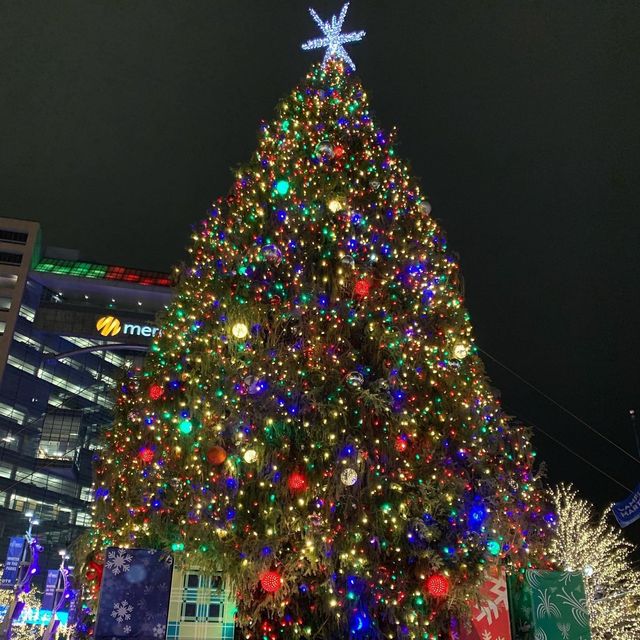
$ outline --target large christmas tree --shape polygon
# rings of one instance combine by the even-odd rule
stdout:
[[[257,151],[236,173],[230,195],[216,202],[193,237],[192,266],[186,270],[142,371],[133,373],[121,389],[116,417],[97,466],[97,496],[91,545],[98,551],[109,545],[146,546],[178,551],[189,565],[222,571],[237,599],[239,637],[262,639],[445,638],[451,617],[462,615],[488,565],[531,566],[530,546],[545,528],[532,468],[535,460],[526,429],[509,423],[488,385],[461,292],[459,268],[421,190],[396,151],[395,134],[379,127],[337,35],[345,14],[322,27],[335,29],[325,62],[313,66],[301,85],[279,104],[273,122],[262,124]]]

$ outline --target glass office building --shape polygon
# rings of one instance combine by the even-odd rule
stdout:
[[[91,464],[100,430],[110,422],[114,398],[113,389],[124,368],[142,360],[156,330],[155,317],[171,301],[171,275],[79,260],[76,251],[42,248],[39,223],[0,217],[0,558],[4,558],[9,536],[23,533],[28,521],[24,514],[31,512],[40,520],[35,530],[45,547],[42,568],[58,566],[57,552],[89,525],[92,475]]]

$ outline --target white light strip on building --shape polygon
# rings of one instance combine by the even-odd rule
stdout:
[[[11,406],[4,403],[0,402],[0,415],[8,418],[20,425],[23,425],[26,419],[27,414]]]
[[[7,361],[9,365],[14,367],[19,370],[27,372],[58,387],[75,395],[82,397],[100,405],[110,410],[113,408],[113,400],[105,397],[99,393],[72,383],[43,369],[38,369],[32,365],[9,354]]]
[[[19,310],[19,315],[24,318],[30,322],[33,322],[35,317],[35,310],[27,305],[22,305]]]

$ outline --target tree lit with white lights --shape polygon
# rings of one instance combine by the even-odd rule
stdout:
[[[583,572],[591,622],[593,640],[637,640],[640,636],[640,620],[638,613],[640,606],[640,573],[633,565],[633,545],[626,541],[619,528],[607,522],[608,510],[598,518],[592,505],[580,497],[572,487],[560,486],[553,493],[557,522],[549,548],[550,554],[560,569]]]

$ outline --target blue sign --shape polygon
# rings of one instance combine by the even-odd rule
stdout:
[[[640,483],[634,492],[630,496],[623,500],[614,504],[612,507],[613,512],[621,527],[625,527],[640,519]]]
[[[95,640],[165,640],[173,564],[171,556],[154,549],[131,549],[110,547],[106,551],[105,561],[94,635]]]
[[[52,610],[54,607],[56,587],[58,581],[59,571],[58,569],[48,570],[42,604],[42,608]]]
[[[3,572],[0,582],[0,588],[7,589],[12,589],[17,581],[19,566],[25,542],[24,536],[13,536],[10,540]]]

